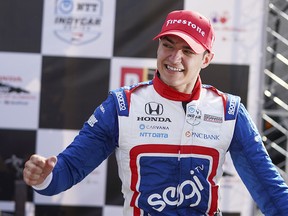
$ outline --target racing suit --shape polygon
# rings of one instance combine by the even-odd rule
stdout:
[[[157,74],[152,81],[144,82],[133,86],[120,88],[110,92],[108,98],[97,108],[72,142],[63,152],[58,155],[58,161],[44,188],[37,190],[40,194],[52,195],[68,189],[80,181],[93,170],[115,150],[125,202],[124,207],[124,216],[130,216],[167,215],[171,216],[180,215],[216,215],[218,208],[218,193],[219,181],[223,173],[222,166],[224,162],[226,152],[230,151],[232,159],[236,169],[249,191],[261,210],[265,215],[271,215],[283,216],[288,214],[288,188],[272,163],[263,145],[259,134],[238,96],[223,93],[211,86],[203,85],[199,77],[191,95],[177,92],[162,82]]]

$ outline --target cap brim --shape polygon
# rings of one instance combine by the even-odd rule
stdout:
[[[198,42],[189,36],[185,33],[178,31],[167,31],[159,34],[155,37],[152,39],[154,40],[167,35],[174,35],[179,37],[186,41],[192,50],[196,53],[203,53],[206,49]]]

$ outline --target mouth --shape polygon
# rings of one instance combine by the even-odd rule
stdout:
[[[166,69],[174,72],[183,72],[184,70],[184,69],[173,67],[167,64],[165,64]]]

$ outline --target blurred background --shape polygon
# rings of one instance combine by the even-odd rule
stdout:
[[[288,0],[230,0],[204,0],[200,1],[182,0],[149,0],[143,1],[121,0],[0,0],[0,208],[1,216],[66,216],[101,216],[122,215],[123,198],[114,154],[112,155],[79,184],[67,191],[56,196],[50,197],[40,196],[22,182],[22,172],[24,164],[31,154],[38,153],[44,156],[56,155],[70,143],[97,106],[106,98],[109,90],[152,78],[156,67],[156,51],[158,42],[151,40],[160,30],[165,17],[170,11],[180,9],[191,9],[200,12],[211,19],[216,35],[214,50],[215,56],[210,66],[201,72],[202,83],[214,85],[220,90],[241,96],[243,102],[262,135],[263,142],[268,152],[284,179],[288,181],[287,139],[288,133],[288,69]],[[243,185],[232,165],[228,154],[220,191],[221,195],[220,206],[224,216],[252,216],[261,214]]]

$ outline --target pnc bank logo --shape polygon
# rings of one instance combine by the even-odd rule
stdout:
[[[163,106],[162,104],[155,102],[148,102],[150,103],[146,103],[145,106],[145,113],[148,115],[158,116],[163,114],[164,111]]]

